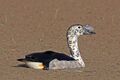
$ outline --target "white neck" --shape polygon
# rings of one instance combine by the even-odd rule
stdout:
[[[78,44],[78,36],[77,35],[73,36],[69,36],[71,35],[67,36],[68,41],[68,45],[70,49],[71,56],[76,60],[83,66],[81,67],[85,67],[85,64],[83,60],[79,51]]]

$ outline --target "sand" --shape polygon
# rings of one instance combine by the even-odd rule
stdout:
[[[119,6],[120,1],[118,0],[62,0],[5,0],[0,0],[0,80],[120,80],[120,24],[120,4]],[[67,46],[66,39],[66,31],[69,27],[71,25],[76,23],[83,24],[89,24],[93,26],[94,27],[97,34],[96,35],[86,36],[81,36],[79,39],[79,45],[82,56],[86,64],[85,68],[81,70],[51,70],[47,71],[43,70],[36,70],[28,68],[22,67],[15,67],[19,64],[23,64],[15,59],[20,58],[29,53],[50,50],[60,52],[62,52],[69,55],[69,50]]]

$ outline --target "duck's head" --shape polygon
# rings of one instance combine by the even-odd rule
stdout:
[[[89,25],[85,25],[75,24],[76,25],[72,25],[68,30],[68,34],[73,35],[78,35],[76,36],[83,35],[88,35],[97,34],[94,32],[94,28],[93,27]]]

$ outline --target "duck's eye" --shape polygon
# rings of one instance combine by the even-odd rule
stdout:
[[[78,28],[80,28],[79,26]]]

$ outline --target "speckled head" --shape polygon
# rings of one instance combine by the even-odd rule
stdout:
[[[75,25],[71,25],[69,29],[68,30],[67,36],[68,35],[78,35],[76,36],[83,35],[88,35],[95,34],[93,27],[89,25],[85,25],[77,24],[73,24]]]

